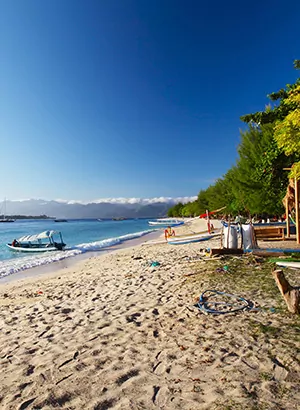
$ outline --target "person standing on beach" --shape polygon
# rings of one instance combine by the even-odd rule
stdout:
[[[167,240],[168,237],[175,236],[175,232],[174,229],[171,228],[171,226],[168,226],[166,230],[165,228],[165,239]]]

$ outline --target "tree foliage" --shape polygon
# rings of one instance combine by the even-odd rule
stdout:
[[[174,206],[168,210],[168,216],[171,217],[182,216],[182,210],[184,206],[180,201],[179,203]]]
[[[289,92],[288,97],[283,100],[282,104],[286,107],[289,112],[286,117],[282,120],[276,122],[274,136],[277,142],[279,148],[283,150],[287,156],[295,154],[300,153],[300,85],[299,85]],[[295,163],[290,176],[299,179],[300,177],[300,162]]]

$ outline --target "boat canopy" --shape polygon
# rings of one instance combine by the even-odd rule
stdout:
[[[49,231],[45,231],[38,234],[32,235],[27,235],[22,237],[18,239],[18,242],[34,242],[39,240],[42,239],[52,238],[52,236],[56,234],[60,234],[60,232],[59,231],[51,230],[47,230]]]

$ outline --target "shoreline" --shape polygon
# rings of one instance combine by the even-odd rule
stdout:
[[[13,282],[36,278],[40,278],[41,276],[46,277],[50,276],[64,270],[74,267],[81,262],[90,259],[100,257],[108,253],[115,252],[122,249],[138,246],[147,241],[143,240],[147,237],[149,241],[159,238],[161,235],[161,229],[153,232],[150,232],[140,237],[123,241],[124,242],[101,249],[98,251],[93,251],[87,252],[57,261],[26,269],[13,273],[7,275],[0,278],[0,290],[3,285],[9,284]]]
[[[57,276],[57,274],[62,274],[67,270],[79,268],[80,264],[86,261],[100,258],[109,253],[114,253],[121,250],[138,247],[144,245],[149,242],[149,246],[158,245],[165,245],[163,231],[164,233],[164,228],[160,228],[137,238],[126,240],[118,244],[101,249],[98,251],[93,251],[87,252],[57,261],[33,267],[16,272],[0,278],[0,289],[11,284],[15,284],[18,282],[26,283],[26,281],[30,281],[46,279],[53,276]],[[196,231],[203,231],[208,226],[204,219],[193,218],[184,221],[184,224],[177,227],[175,227],[177,235],[190,234],[194,234],[196,228]],[[216,228],[219,222],[220,228],[221,226],[219,221],[213,220]]]

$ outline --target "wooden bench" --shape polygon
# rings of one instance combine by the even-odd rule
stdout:
[[[265,227],[262,226],[258,227],[254,227],[254,231],[256,239],[259,240],[284,240],[284,227],[273,226],[267,226]]]

